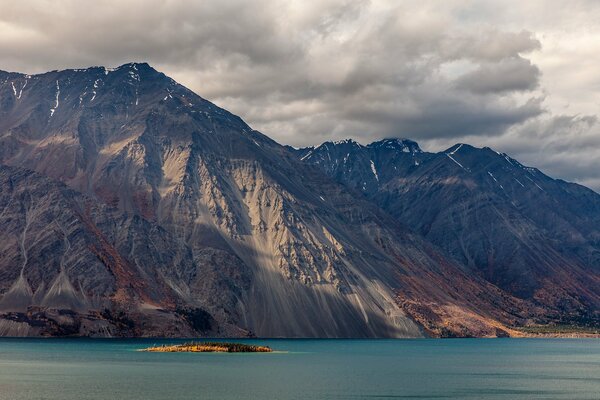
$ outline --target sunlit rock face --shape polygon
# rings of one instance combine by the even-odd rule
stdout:
[[[426,335],[494,336],[511,331],[506,327],[537,315],[538,309],[529,303],[515,298],[477,277],[372,203],[298,158],[294,153],[247,126],[241,119],[207,101],[145,64],[128,64],[116,69],[95,68],[54,72],[33,76],[0,72],[0,158],[1,168],[0,221],[0,334],[16,335],[225,336],[349,337],[414,337]],[[427,157],[413,141],[388,143],[411,158]],[[377,183],[389,178],[378,172]]]
[[[458,144],[440,153],[423,153],[414,141],[397,139],[387,139],[363,146],[351,141],[327,142],[315,148],[293,150],[299,159],[320,169],[334,179],[368,198],[401,222],[441,248],[455,260],[477,275],[516,297],[534,302],[559,322],[598,326],[600,318],[600,195],[582,186],[550,178],[537,169],[525,166],[507,155],[488,148],[478,148],[465,144]]]

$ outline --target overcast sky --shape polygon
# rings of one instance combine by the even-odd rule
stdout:
[[[281,143],[299,146],[312,145],[328,140],[351,137],[363,143],[386,137],[407,137],[418,141],[425,150],[440,150],[458,142],[493,147],[552,175],[600,189],[600,23],[600,1],[492,0],[345,1],[341,0],[292,1],[264,0],[251,1],[65,0],[0,0],[0,69],[31,73],[96,65],[117,66],[132,61],[146,61],[204,97],[244,118],[250,125]]]

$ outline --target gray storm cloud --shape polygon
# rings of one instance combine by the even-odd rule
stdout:
[[[539,84],[539,77],[540,73],[539,69],[528,60],[518,57],[513,57],[506,60],[494,63],[482,65],[474,71],[465,74],[457,80],[457,87],[470,91],[477,94],[510,92],[515,91],[529,91],[537,88]]]
[[[576,68],[588,55],[585,50],[598,50],[594,16],[600,10],[594,2],[574,1],[569,8],[556,11],[546,2],[535,0],[528,2],[507,1],[502,8],[494,1],[364,1],[329,0],[310,2],[293,2],[270,0],[245,1],[103,0],[94,2],[33,0],[27,2],[3,1],[0,17],[0,69],[34,73],[48,70],[99,65],[115,66],[131,61],[146,61],[207,98],[243,117],[254,127],[281,142],[299,146],[348,137],[366,142],[388,136],[410,137],[436,149],[466,138],[476,145],[494,145],[565,178],[578,180],[600,187],[598,176],[591,172],[599,153],[598,127],[593,114],[595,97],[570,74],[571,85],[559,85],[555,78],[569,66]],[[579,33],[577,51],[566,49],[560,35],[566,28]],[[589,84],[600,81],[600,72],[589,66],[583,75]],[[560,146],[558,138],[572,144]]]

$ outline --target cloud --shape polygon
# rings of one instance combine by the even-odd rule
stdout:
[[[597,68],[600,38],[593,17],[600,9],[595,1],[574,0],[568,8],[551,6],[543,0],[497,2],[457,0],[442,2],[431,0],[383,1],[328,0],[299,2],[264,0],[177,1],[173,0],[99,0],[94,2],[33,0],[4,4],[0,19],[0,69],[34,73],[48,70],[99,65],[115,66],[131,61],[146,61],[210,100],[243,117],[250,125],[284,144],[307,145],[348,136],[366,142],[388,136],[407,136],[437,146],[467,137],[477,146],[492,143],[517,152],[526,162],[548,165],[544,160],[552,158],[556,175],[576,179],[592,179],[584,161],[578,161],[578,169],[570,168],[570,156],[558,146],[546,145],[545,159],[525,150],[534,139],[554,142],[556,136],[541,136],[543,132],[556,131],[567,121],[560,131],[574,143],[588,144],[578,149],[584,157],[597,158],[597,123],[586,125],[577,113],[593,115],[599,102],[600,74]]]
[[[465,74],[456,81],[456,87],[478,94],[494,93],[499,94],[507,92],[522,91],[530,91],[538,87],[540,73],[539,69],[528,60],[518,57],[514,57],[495,63],[482,65],[474,71]]]

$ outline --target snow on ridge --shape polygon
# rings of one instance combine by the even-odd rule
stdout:
[[[358,145],[356,146],[362,147],[362,145],[356,141],[350,138],[346,138],[348,139],[337,140],[332,142],[334,145],[349,144]]]
[[[378,147],[383,147],[391,149],[396,150],[400,149],[401,152],[414,154],[423,152],[420,148],[418,144],[412,140],[404,138],[386,138],[376,142],[373,142],[370,146],[378,145]]]
[[[456,149],[449,153],[447,154],[453,155],[463,147],[463,146],[462,142]]]
[[[114,68],[110,68],[102,67],[104,71],[104,74],[107,75],[111,72],[115,72],[115,71],[119,70],[120,67]]]
[[[349,143],[353,141],[352,139],[341,139],[343,140],[338,140],[332,142],[335,144],[340,144]]]

